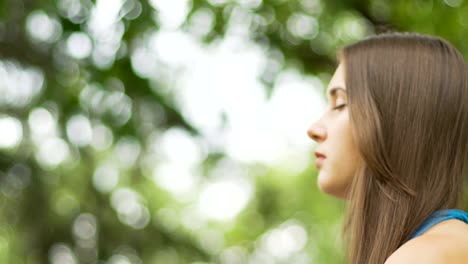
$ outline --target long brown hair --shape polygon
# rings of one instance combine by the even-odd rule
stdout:
[[[458,208],[463,204],[463,181],[466,176],[468,151],[468,83],[467,68],[462,55],[448,42],[438,37],[412,33],[387,33],[373,36],[343,48],[338,55],[345,68],[345,82],[348,94],[349,113],[353,136],[364,163],[355,176],[348,192],[347,212],[343,228],[349,264],[381,264],[408,239],[415,230],[430,214],[439,209]]]

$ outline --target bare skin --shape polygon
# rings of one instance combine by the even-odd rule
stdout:
[[[320,190],[336,197],[345,199],[347,195],[346,191],[352,180],[356,170],[362,162],[356,146],[351,134],[351,130],[347,104],[347,98],[345,81],[344,76],[344,65],[340,64],[337,68],[327,88],[328,105],[327,109],[320,118],[310,126],[307,132],[310,138],[317,142],[316,151],[321,153],[326,156],[319,171],[317,182]],[[336,108],[338,105],[343,107]]]
[[[468,262],[468,225],[462,221],[454,219],[441,222],[428,230],[422,235],[407,242],[394,252],[387,260],[385,264],[407,264],[412,263],[443,264],[462,264]]]
[[[347,94],[344,76],[344,64],[339,64],[327,88],[328,102],[328,108],[318,121],[312,124],[308,130],[309,137],[317,142],[316,150],[326,156],[319,171],[318,179],[318,187],[324,192],[339,198],[346,198],[346,190],[352,180],[356,170],[362,161],[354,141],[351,136],[350,123],[347,106]],[[384,264],[416,264],[420,263],[429,264],[455,264],[468,263],[468,224],[458,220],[449,220],[439,223],[428,230],[422,235],[409,241],[396,250],[387,260]],[[342,88],[331,93],[337,87]],[[344,107],[335,108],[340,105]]]

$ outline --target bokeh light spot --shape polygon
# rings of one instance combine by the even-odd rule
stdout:
[[[68,121],[66,127],[67,135],[71,143],[81,147],[87,145],[91,142],[92,138],[92,130],[90,122],[88,118],[82,115],[77,115],[71,117]]]
[[[165,0],[149,0],[150,4],[158,11],[158,23],[164,28],[173,29],[177,29],[184,22],[189,11],[191,7],[192,1],[188,0],[173,0],[169,1]]]
[[[113,192],[111,198],[111,203],[113,207],[118,213],[118,219],[123,223],[135,229],[141,229],[147,226],[150,220],[149,210],[143,205],[141,201],[142,199],[140,195],[133,190],[129,188],[120,188]]]
[[[61,243],[53,245],[49,251],[49,260],[51,264],[73,264],[78,263],[75,255],[69,246],[65,244]]]
[[[47,138],[44,142],[39,145],[39,148],[36,154],[36,158],[41,166],[46,169],[50,169],[54,168],[63,162],[69,157],[70,153],[69,147],[63,139],[53,137],[51,138]]]
[[[13,108],[21,108],[28,105],[39,95],[43,88],[44,82],[44,75],[40,69],[31,67],[24,67],[15,62],[9,61],[4,61],[0,60],[0,95],[0,106],[4,105]]]
[[[451,7],[454,7],[455,8],[460,6],[463,2],[463,0],[444,0],[445,4]]]
[[[77,33],[73,33],[68,37],[67,42],[67,50],[68,54],[77,59],[82,59],[86,58],[91,54],[92,48],[92,43],[90,38],[87,34],[79,32],[75,32]]]
[[[91,214],[87,213],[83,213],[78,216],[73,223],[73,227],[72,230],[75,237],[82,240],[88,240],[93,239],[96,237],[97,233],[97,222],[95,217]]]
[[[19,145],[22,140],[23,136],[23,128],[21,122],[17,119],[13,117],[7,116],[0,116],[0,148],[7,149],[13,148]]]
[[[111,164],[103,164],[96,169],[93,175],[93,184],[96,190],[101,191],[99,192],[106,193],[112,191],[117,185],[119,180],[120,174],[117,168],[116,168]]]
[[[199,206],[200,213],[208,218],[219,220],[227,220],[234,217],[246,206],[252,195],[252,186],[247,181],[241,180],[222,180],[205,185],[201,193],[198,206]]]
[[[104,150],[108,148],[112,145],[113,141],[113,133],[107,126],[100,124],[93,127],[92,138],[92,146],[97,150]]]
[[[317,19],[312,16],[304,15],[306,14],[297,13],[292,15],[288,18],[287,25],[288,30],[295,36],[304,39],[313,39],[318,35],[319,31],[319,25]]]
[[[123,137],[116,143],[114,151],[116,157],[119,165],[125,168],[129,168],[134,166],[139,156],[141,151],[141,147],[139,142],[136,138],[130,137]]]
[[[52,43],[56,41],[60,38],[62,31],[62,26],[57,20],[50,17],[42,10],[38,10],[32,12],[27,18],[26,22],[26,26],[28,34],[35,40],[48,43]]]

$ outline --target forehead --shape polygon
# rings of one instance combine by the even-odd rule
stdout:
[[[337,93],[345,93],[346,88],[345,84],[344,75],[344,67],[342,63],[340,63],[335,71],[335,72],[330,81],[327,90],[327,95],[329,96],[333,96]],[[337,88],[341,88],[342,89],[337,89]]]

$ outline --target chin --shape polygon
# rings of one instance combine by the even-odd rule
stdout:
[[[328,178],[323,176],[321,172],[319,175],[317,183],[319,190],[325,193],[338,198],[342,199],[346,199],[346,192],[342,185],[332,181]]]

